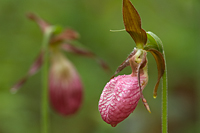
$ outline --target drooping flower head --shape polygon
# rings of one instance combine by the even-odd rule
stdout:
[[[51,36],[47,50],[42,49],[35,61],[31,66],[29,71],[25,77],[23,78],[12,87],[11,92],[15,92],[25,83],[28,78],[36,73],[40,69],[43,64],[44,60],[44,55],[47,54],[50,60],[49,79],[48,83],[49,91],[49,99],[50,103],[54,110],[63,115],[69,115],[73,114],[78,111],[82,103],[83,99],[83,86],[79,75],[76,69],[72,63],[65,57],[62,50],[95,59],[104,69],[109,71],[109,68],[103,60],[97,57],[94,53],[82,48],[80,48],[74,45],[73,44],[76,39],[78,39],[79,35],[77,32],[68,28],[62,32],[58,31],[53,32]],[[29,14],[28,17],[37,23],[44,34],[51,28],[57,29],[39,17],[33,14]]]
[[[130,64],[132,69],[132,73],[129,75],[120,75],[110,80],[105,86],[100,98],[99,105],[99,110],[101,114],[103,120],[109,124],[114,127],[120,122],[124,120],[126,118],[133,112],[137,105],[139,100],[141,97],[141,92],[144,88],[146,85],[148,81],[147,68],[146,64],[147,62],[146,57],[146,53],[144,58],[143,56],[143,60],[139,63],[136,62],[136,55],[133,55],[130,59]],[[139,81],[141,85],[140,87],[139,85]],[[138,76],[139,74],[139,78],[138,80]],[[148,109],[148,105],[146,105]],[[146,101],[145,104],[147,104]]]
[[[110,81],[106,84],[100,97],[99,104],[99,111],[103,120],[107,123],[114,127],[126,118],[133,112],[137,105],[139,100],[141,99],[144,105],[149,112],[151,112],[146,100],[144,97],[142,92],[148,81],[147,66],[147,59],[146,57],[147,51],[151,52],[156,60],[157,64],[158,72],[158,80],[155,87],[154,92],[154,99],[157,95],[157,89],[161,78],[164,72],[165,68],[165,60],[164,62],[162,43],[156,35],[151,32],[145,32],[141,27],[141,21],[140,17],[138,13],[130,1],[131,0],[123,0],[123,18],[126,31],[127,31],[136,43],[136,47],[122,64],[118,68],[115,73],[112,77]],[[114,77],[127,66],[131,66],[132,72],[130,75],[121,75]],[[148,37],[148,42],[147,40]]]

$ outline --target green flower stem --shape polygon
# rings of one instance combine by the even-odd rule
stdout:
[[[198,111],[196,124],[195,130],[196,128],[195,132],[196,130],[196,133],[200,133],[200,81],[199,83],[200,75],[200,71],[198,71],[197,78],[197,85],[196,89],[197,97],[197,107],[196,105],[197,109],[197,113]],[[200,68],[200,64],[199,63],[197,68]],[[199,57],[200,59],[200,56],[198,56]]]
[[[162,133],[168,133],[168,88],[167,84],[168,86],[167,79],[167,68],[166,61],[164,53],[163,54],[165,61],[165,70],[163,76],[163,81],[162,79],[163,83],[162,96]]]
[[[50,27],[45,31],[42,45],[44,54],[44,58],[42,74],[42,84],[43,82],[42,96],[41,113],[42,118],[41,119],[41,133],[48,133],[49,124],[48,113],[49,106],[48,101],[48,46],[51,35],[53,30],[52,31],[52,27]]]

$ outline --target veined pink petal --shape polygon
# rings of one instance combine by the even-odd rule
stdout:
[[[49,83],[49,94],[50,102],[53,108],[58,112],[63,115],[70,115],[75,113],[80,107],[82,102],[83,92],[83,87],[79,76],[73,65],[66,59],[65,60],[64,56],[59,56],[61,57],[55,58],[57,60],[54,60],[51,67],[50,66]]]
[[[133,112],[137,105],[140,98],[140,90],[138,84],[138,79],[137,77],[133,77],[130,75],[120,75],[110,80],[105,86],[100,98],[99,105],[99,109],[102,119],[109,124],[114,127],[120,122],[124,120],[126,118]],[[142,90],[143,90],[147,82],[147,78],[146,76],[142,76],[140,77]]]

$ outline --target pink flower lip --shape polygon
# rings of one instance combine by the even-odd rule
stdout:
[[[66,115],[70,115],[73,114],[78,111],[82,103],[83,93],[83,88],[80,77],[79,76],[75,68],[68,59],[64,57],[64,55],[59,52],[58,53],[54,53],[54,55],[52,57],[50,70],[49,77],[49,94],[50,102],[53,108],[59,113],[66,116]]]
[[[65,80],[59,80],[54,79],[53,75],[50,74],[49,81],[49,90],[50,88],[49,94],[51,106],[59,113],[66,116],[67,115],[71,115],[77,112],[80,107],[82,103],[83,95],[83,89],[81,81],[78,75],[74,75],[74,78],[67,81]]]
[[[129,116],[134,110],[136,107],[140,98],[140,90],[138,85],[138,81],[137,77],[133,77],[130,75],[120,75],[110,80],[105,86],[100,98],[99,105],[99,109],[102,119],[109,124],[114,127],[119,123]],[[142,87],[142,91],[143,90],[147,82],[147,77],[145,76],[141,76],[140,78]]]

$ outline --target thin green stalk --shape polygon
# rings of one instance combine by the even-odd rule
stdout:
[[[196,129],[196,133],[200,133],[200,82],[198,81],[200,78],[200,71],[198,71],[197,78],[197,86],[196,90],[197,94],[197,116]],[[198,68],[200,68],[200,62],[198,65]],[[200,58],[200,53],[198,57]]]
[[[195,129],[196,127],[195,133],[200,133],[200,80],[199,82],[200,76],[200,72],[199,67],[200,69],[200,63],[199,58],[200,60],[200,54],[199,49],[200,51],[200,45],[193,46],[196,48],[196,53],[197,53],[196,57],[197,57],[195,62],[196,66],[195,64],[197,75],[196,79],[197,85],[195,89],[196,89],[196,99],[197,105],[194,106],[196,106],[197,118],[196,125]],[[193,3],[193,9],[192,7],[193,11],[192,14],[193,14],[191,22],[193,22],[193,26],[195,39],[196,40],[195,43],[198,44],[199,44],[199,39],[200,27],[199,22],[200,24],[199,15],[199,11],[200,1],[198,0],[194,0]]]
[[[165,61],[165,70],[163,76],[163,81],[162,79],[163,83],[162,96],[162,133],[168,133],[168,88],[167,84],[168,86],[167,79],[167,68],[165,56],[163,53]]]
[[[52,31],[52,28],[51,27],[49,28],[45,31],[42,45],[44,54],[44,59],[42,73],[42,84],[43,82],[42,96],[41,113],[41,133],[48,133],[49,124],[48,113],[48,109],[49,105],[48,100],[48,46]]]

